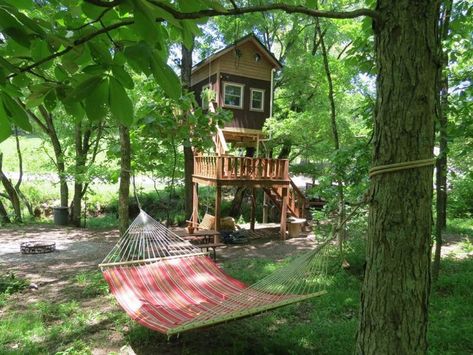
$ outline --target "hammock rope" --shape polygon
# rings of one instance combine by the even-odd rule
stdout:
[[[259,313],[325,294],[327,267],[327,241],[316,248],[303,254],[259,281],[249,286],[227,275],[203,252],[197,247],[181,238],[142,211],[99,266],[115,297],[124,310],[135,320],[143,325],[166,334],[170,335]]]

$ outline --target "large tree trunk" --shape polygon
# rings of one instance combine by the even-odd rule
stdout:
[[[372,179],[367,241],[367,260],[361,299],[361,310],[356,349],[358,354],[424,354],[428,351],[426,338],[430,283],[430,274],[432,206],[432,167],[428,166],[375,175]],[[404,0],[398,1],[378,0],[377,9],[381,17],[374,25],[378,75],[377,80],[377,99],[375,115],[373,167],[383,165],[432,158],[434,138],[434,125],[436,92],[438,7],[429,0]]]
[[[121,236],[125,233],[128,228],[129,220],[129,193],[130,183],[131,161],[131,148],[129,128],[120,124],[119,128],[121,161],[120,162],[120,172],[119,195],[119,204],[118,208],[119,222],[119,231]]]
[[[432,279],[437,280],[440,270],[441,250],[443,242],[442,237],[443,232],[446,227],[446,219],[447,215],[446,211],[447,203],[447,158],[448,140],[447,131],[448,121],[447,117],[448,101],[448,76],[446,71],[448,63],[448,53],[442,49],[442,42],[448,38],[448,31],[453,0],[448,0],[443,2],[440,32],[438,38],[440,47],[439,51],[442,59],[438,74],[439,85],[438,90],[437,102],[439,141],[439,153],[436,166],[436,209],[435,246],[434,261],[432,265]]]
[[[183,143],[184,157],[184,167],[185,211],[187,217],[190,217],[192,213],[192,198],[193,194],[192,177],[194,169],[194,157],[191,142],[188,137]],[[190,90],[192,63],[193,44],[190,49],[183,45],[181,47],[182,58],[181,63],[181,80],[184,93],[189,90]]]
[[[4,173],[2,168],[3,162],[3,153],[0,152],[0,179],[11,203],[15,214],[15,222],[22,222],[21,210],[21,206],[19,197],[13,185],[8,177]]]

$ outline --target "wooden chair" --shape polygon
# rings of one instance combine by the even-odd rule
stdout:
[[[211,230],[215,229],[215,220],[216,220],[215,216],[206,213],[202,219],[200,223],[196,224],[191,221],[187,221],[188,225],[187,226],[189,233],[191,233],[195,230]]]

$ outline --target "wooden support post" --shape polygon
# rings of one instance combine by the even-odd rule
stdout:
[[[269,207],[269,197],[267,193],[265,192],[264,191],[263,204],[263,223],[268,223]]]
[[[288,189],[289,188],[286,187],[282,188],[281,212],[280,229],[281,239],[284,240],[286,239],[286,227],[287,213],[288,193]]]
[[[220,231],[221,209],[221,194],[222,196],[221,187],[222,189],[221,185],[217,184],[216,189],[215,208],[215,227],[217,231]]]
[[[198,225],[198,184],[194,182],[193,185],[193,198],[192,221],[192,227],[197,227]]]
[[[255,225],[256,207],[256,190],[253,186],[252,191],[252,195],[251,210],[250,223],[250,227],[251,231],[254,231],[255,229]]]

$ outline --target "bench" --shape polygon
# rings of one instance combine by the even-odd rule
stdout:
[[[201,249],[206,249],[207,252],[209,252],[209,249],[212,249],[213,253],[213,260],[216,261],[216,248],[226,245],[222,243],[208,243],[206,244],[194,244],[194,246],[198,247]]]

